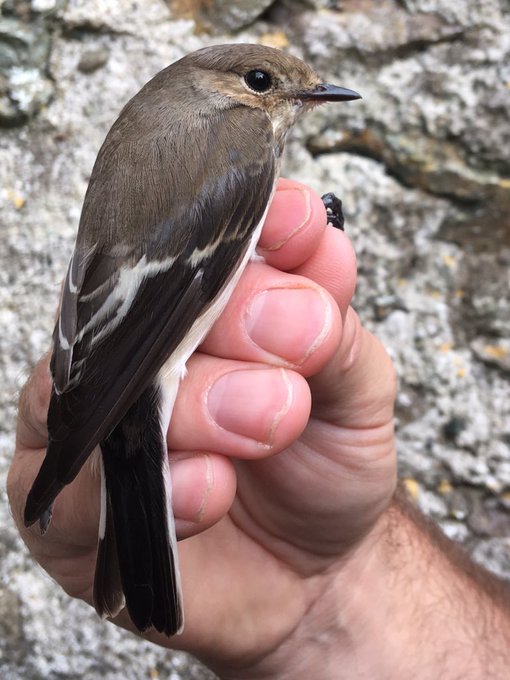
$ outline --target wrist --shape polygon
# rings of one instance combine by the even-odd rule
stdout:
[[[396,500],[383,514],[371,532],[352,553],[333,569],[309,580],[310,605],[305,615],[285,641],[260,663],[242,675],[222,674],[222,677],[304,680],[313,677],[319,680],[338,680],[365,677],[375,680],[428,680],[432,677],[477,679],[504,678],[510,666],[510,597],[508,587],[470,562],[460,550],[404,502]]]
[[[337,601],[344,642],[337,649],[337,668],[335,678],[368,677],[374,680],[403,680],[411,677],[417,680],[428,680],[432,677],[478,679],[506,677],[510,663],[510,588],[498,579],[472,563],[461,548],[450,541],[415,509],[398,496],[383,515],[371,534],[339,575],[337,583]]]

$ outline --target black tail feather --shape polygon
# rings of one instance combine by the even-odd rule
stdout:
[[[99,539],[96,563],[93,598],[96,610],[102,618],[108,617],[112,618],[116,616],[125,605],[125,600],[122,587],[119,565],[117,545],[113,523],[113,514],[111,506],[111,499],[107,496],[103,478],[102,501],[104,505],[102,511],[104,515],[104,534]]]
[[[104,566],[111,558],[110,533],[114,534],[117,551],[120,580],[128,612],[137,628],[142,632],[152,627],[170,636],[182,629],[182,612],[180,598],[176,549],[170,524],[173,520],[168,514],[166,468],[166,447],[162,434],[159,414],[160,390],[156,385],[146,390],[130,409],[119,424],[101,445],[103,460],[107,508],[107,521],[104,540],[100,542],[95,584],[95,599],[99,610],[104,604],[117,599],[110,591],[112,585],[104,576]]]

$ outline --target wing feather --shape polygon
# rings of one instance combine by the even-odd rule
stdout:
[[[176,158],[177,144],[162,145],[156,137],[157,154],[148,143],[139,149],[142,156],[127,169],[117,162],[115,153],[106,142],[96,164],[85,202],[76,249],[68,273],[62,297],[60,317],[55,331],[52,364],[54,386],[48,415],[49,445],[47,454],[27,501],[25,520],[29,525],[45,512],[64,485],[72,481],[93,449],[107,436],[177,348],[198,317],[205,313],[224,289],[250,245],[252,234],[263,217],[274,186],[277,162],[271,145],[263,144],[254,149],[249,144],[235,150],[236,164],[231,164],[231,126],[241,126],[248,137],[260,140],[260,131],[270,123],[244,107],[230,111],[230,124],[222,131],[208,130],[202,148],[208,149],[205,157],[185,158],[186,146]],[[145,203],[145,210],[130,210],[133,201],[120,201],[127,176],[132,178],[132,168],[144,167],[143,176],[137,178],[135,192]],[[194,193],[186,186],[181,193],[175,191],[177,172],[184,163],[196,184]],[[102,243],[103,233],[111,228],[112,214],[118,221],[118,233],[110,244]],[[127,224],[137,236],[129,242],[125,237]],[[142,217],[151,221],[137,224]],[[89,243],[91,233],[97,240]]]

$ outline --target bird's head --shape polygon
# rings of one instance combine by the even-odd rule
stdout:
[[[212,97],[219,108],[242,105],[262,110],[269,116],[277,139],[285,134],[299,113],[319,104],[332,101],[346,101],[360,98],[359,94],[351,90],[326,83],[303,61],[291,55],[270,47],[254,44],[233,44],[209,47],[196,51],[183,59],[182,63],[192,67],[193,83],[199,98],[201,93],[207,94],[209,103]]]

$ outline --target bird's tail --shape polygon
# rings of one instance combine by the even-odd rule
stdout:
[[[181,631],[183,624],[182,601],[173,513],[171,507],[171,486],[166,445],[161,424],[162,396],[161,388],[156,383],[145,391],[129,410],[110,435],[101,443],[102,457],[102,497],[98,552],[94,586],[94,601],[96,609],[101,616],[115,616],[125,604],[133,623],[141,632],[153,627],[160,632],[171,635]]]

